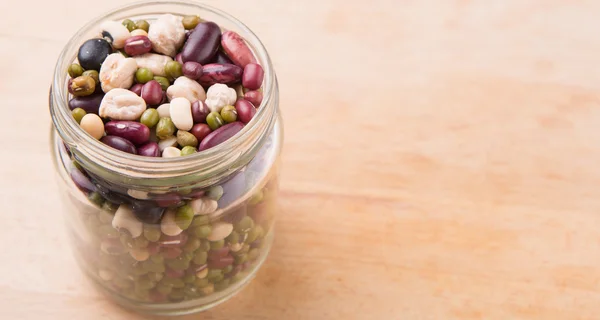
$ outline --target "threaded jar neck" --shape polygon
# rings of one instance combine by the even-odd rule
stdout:
[[[148,190],[194,185],[196,187],[211,186],[246,165],[254,156],[263,144],[274,126],[278,116],[278,88],[275,74],[268,53],[258,38],[249,28],[232,16],[219,10],[191,1],[147,1],[130,4],[104,14],[92,20],[76,33],[68,42],[62,51],[56,64],[49,100],[51,117],[56,130],[73,155],[87,171],[117,185],[135,185]],[[141,19],[152,20],[162,13],[168,13],[184,15],[197,14],[203,19],[215,22],[225,29],[234,31],[244,38],[264,70],[263,100],[254,117],[240,132],[228,140],[214,147],[195,154],[176,158],[155,158],[129,154],[110,147],[93,138],[82,129],[71,115],[68,105],[68,78],[67,69],[75,60],[79,46],[88,39],[98,37],[98,27],[103,20]]]

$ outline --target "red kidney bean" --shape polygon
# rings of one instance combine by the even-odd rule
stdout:
[[[93,94],[89,96],[73,97],[75,98],[70,99],[68,104],[71,111],[76,108],[80,108],[86,111],[86,113],[91,113],[98,114],[99,107],[104,95],[103,93],[99,94]]]
[[[225,52],[232,61],[237,65],[243,68],[250,63],[256,63],[256,59],[242,37],[236,33],[232,31],[227,31],[222,34],[221,44]]]
[[[234,256],[229,255],[222,257],[217,258],[219,259],[212,260],[208,260],[208,267],[212,269],[222,269],[228,266],[233,264],[234,260]]]
[[[216,83],[229,84],[239,82],[243,73],[243,69],[233,64],[208,64],[203,66],[203,74],[198,81],[203,85],[210,86]]]
[[[152,157],[159,157],[161,156],[159,147],[158,143],[154,142],[155,141],[151,141],[143,145],[138,148],[138,154],[143,156]]]
[[[213,59],[212,63],[223,64],[234,64],[224,52],[218,51],[214,58]]]
[[[137,151],[133,143],[132,143],[128,140],[121,137],[116,136],[112,136],[108,135],[110,136],[104,136],[104,137],[100,139],[100,141],[114,148],[122,151],[125,152],[133,154],[137,154]]]
[[[238,118],[242,123],[246,124],[251,121],[251,120],[254,116],[256,113],[256,108],[248,100],[242,99],[238,99],[235,104],[235,107],[238,114]]]
[[[259,65],[254,63],[248,63],[244,69],[242,79],[242,85],[246,88],[252,90],[256,90],[260,88],[262,84],[264,77],[264,72],[263,68]]]
[[[176,56],[175,60],[181,64],[182,66],[184,63],[182,58],[182,54],[180,53],[179,52]]]
[[[201,151],[211,148],[227,140],[232,137],[240,131],[245,125],[241,122],[237,121],[222,126],[216,130],[207,135],[202,141],[199,146],[198,150]]]
[[[148,142],[150,135],[150,129],[142,123],[135,121],[118,121],[114,120],[106,123],[104,128],[107,135],[111,135],[118,136],[122,138],[126,139],[135,144],[140,145]]]
[[[192,114],[194,123],[201,123],[205,122],[206,118],[206,117],[210,112],[210,110],[207,105],[202,101],[198,100],[192,103]]]
[[[141,96],[145,101],[149,105],[158,105],[162,102],[163,96],[163,92],[159,82],[155,80],[151,80],[142,86]]]
[[[158,244],[162,247],[168,248],[171,247],[176,247],[178,248],[186,244],[188,240],[188,235],[185,233],[180,233],[179,235],[175,236],[168,236],[163,234],[157,243]]]
[[[261,104],[263,99],[263,95],[261,91],[255,90],[251,91],[249,91],[244,94],[244,99],[248,100],[250,102],[257,108],[259,108]]]
[[[208,134],[212,133],[210,128],[207,124],[203,123],[199,123],[195,125],[194,125],[190,131],[197,139],[200,143]]]
[[[228,278],[230,278],[238,274],[242,270],[242,266],[240,265],[236,266],[235,266],[230,273],[226,274],[225,276],[226,280]]]
[[[187,77],[194,80],[197,80],[202,76],[203,72],[202,65],[196,62],[192,61],[188,61],[183,64],[182,69],[183,74]]]
[[[185,276],[185,270],[175,270],[168,268],[166,268],[165,275],[169,278],[180,278],[184,276]]]
[[[198,24],[189,35],[189,36],[182,49],[182,58],[184,62],[193,61],[203,64],[207,63],[217,53],[221,39],[221,31],[219,26],[213,22],[204,22]]]
[[[147,249],[150,255],[153,255],[158,253],[159,251],[160,253],[160,246],[158,244],[154,243],[150,243],[149,245],[148,243]]]
[[[223,247],[223,248],[215,250],[210,250],[208,253],[208,259],[211,260],[217,260],[221,258],[226,257],[229,253],[229,247]]]
[[[136,36],[130,37],[125,41],[124,51],[131,56],[141,55],[149,52],[152,50],[152,46],[151,42],[148,37],[143,35]]]
[[[156,195],[155,199],[157,203],[160,207],[169,207],[178,205],[181,201],[181,197],[178,194],[174,193],[167,193],[169,194]]]
[[[165,248],[162,252],[164,258],[169,259],[174,259],[178,257],[183,251],[181,249],[176,247],[171,247],[173,248]]]
[[[149,297],[152,302],[159,303],[167,301],[167,295],[161,293],[156,290],[151,290],[153,291],[150,291]]]
[[[135,93],[139,96],[141,96],[142,89],[144,85],[145,84],[137,83],[136,84],[132,86],[129,90]]]
[[[70,174],[71,178],[75,184],[79,189],[83,191],[90,192],[96,191],[96,187],[90,180],[87,176],[78,169],[75,168],[71,170]]]

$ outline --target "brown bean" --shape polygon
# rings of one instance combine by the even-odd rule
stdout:
[[[199,146],[198,150],[201,151],[211,148],[227,140],[232,137],[240,131],[245,125],[241,122],[237,121],[222,126],[216,130],[207,135],[202,141]]]
[[[229,84],[234,83],[240,81],[243,71],[241,67],[231,64],[208,64],[203,66],[203,73],[199,80],[201,84],[206,86],[210,86],[216,83]]]
[[[248,46],[240,35],[232,31],[227,31],[222,34],[221,44],[225,52],[232,61],[237,65],[243,68],[250,63],[256,63],[256,59]]]
[[[198,100],[192,103],[192,114],[194,123],[201,123],[205,122],[206,118],[206,117],[210,112],[210,110],[204,101]]]
[[[163,96],[163,92],[159,82],[155,80],[151,80],[142,86],[141,96],[145,101],[149,105],[158,105],[162,102]]]
[[[183,75],[184,75],[189,78],[195,80],[199,79],[202,75],[203,74],[202,65],[196,62],[192,61],[188,61],[183,64],[182,69]]]
[[[168,248],[169,247],[181,247],[185,245],[187,243],[188,239],[188,235],[185,233],[180,233],[179,235],[175,236],[171,236],[165,235],[163,234],[157,243],[162,247]]]
[[[133,56],[144,54],[150,52],[152,49],[152,44],[148,37],[143,35],[137,36],[131,36],[125,41],[125,45],[124,50],[128,55]]]
[[[238,114],[238,118],[242,123],[246,124],[251,121],[251,120],[254,116],[256,113],[256,109],[248,100],[242,99],[238,99],[236,103],[235,102],[235,107]]]
[[[223,257],[226,257],[229,253],[229,247],[222,247],[224,248],[214,250],[210,250],[208,253],[208,259],[211,260],[217,260]]]
[[[259,65],[254,63],[248,63],[244,69],[242,79],[242,85],[246,88],[252,90],[256,90],[260,88],[262,84],[264,77],[264,72],[263,68]]]
[[[135,93],[139,96],[141,96],[142,89],[144,85],[145,84],[138,83],[134,85],[130,88],[130,92],[131,91]]]
[[[250,102],[257,108],[259,108],[261,104],[263,99],[263,95],[261,91],[255,90],[251,90],[253,91],[249,91],[244,94],[244,99],[248,100]]]
[[[218,259],[211,260],[210,258],[208,261],[208,267],[212,269],[221,269],[233,264],[235,258],[231,255],[227,255],[223,257],[219,257]]]
[[[194,125],[190,131],[197,139],[200,143],[209,133],[210,135],[211,130],[209,126],[207,124],[203,123],[199,123],[195,125]]]

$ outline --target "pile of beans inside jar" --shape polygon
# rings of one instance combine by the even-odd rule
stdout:
[[[100,142],[123,152],[149,157],[177,157],[190,155],[214,147],[232,137],[251,121],[262,101],[263,70],[245,41],[236,32],[222,30],[216,23],[201,20],[198,16],[181,16],[164,13],[151,22],[144,20],[105,21],[99,28],[97,38],[87,40],[80,46],[76,62],[69,66],[69,108],[82,129]],[[112,290],[137,301],[157,303],[176,302],[204,297],[228,288],[252,271],[262,256],[271,226],[276,186],[276,179],[269,180],[243,204],[220,216],[215,213],[231,204],[245,192],[265,170],[261,164],[269,154],[270,146],[268,142],[246,168],[222,184],[201,190],[186,189],[178,192],[152,193],[112,186],[85,169],[74,159],[70,173],[71,179],[98,211],[93,214],[82,212],[85,227],[94,238],[92,248],[83,247],[78,250],[97,278]]]

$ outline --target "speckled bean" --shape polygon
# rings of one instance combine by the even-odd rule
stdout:
[[[225,52],[232,61],[237,65],[243,68],[250,63],[256,63],[256,60],[250,49],[242,37],[235,32],[231,31],[227,31],[222,34],[221,44]]]
[[[231,84],[240,81],[243,71],[241,67],[231,64],[208,64],[203,66],[203,75],[200,77],[199,82],[206,86],[210,86],[216,83]]]

